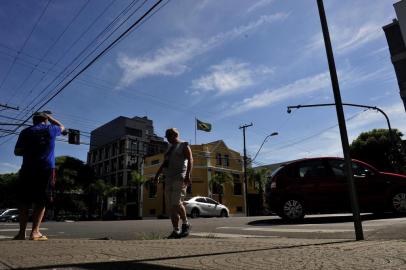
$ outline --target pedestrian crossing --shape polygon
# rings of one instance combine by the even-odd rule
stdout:
[[[333,233],[348,232],[352,232],[355,230],[353,229],[327,229],[317,228],[313,229],[305,228],[288,228],[268,227],[219,227],[216,229],[224,229],[228,230],[233,229],[245,231],[271,232],[290,233]],[[364,229],[364,231],[369,231],[368,229]]]
[[[17,223],[0,223],[0,240],[3,239],[11,239],[16,235],[19,230],[19,224]],[[27,226],[26,232],[27,236],[31,230],[31,226]],[[41,227],[41,231],[45,231],[49,229],[47,228]]]

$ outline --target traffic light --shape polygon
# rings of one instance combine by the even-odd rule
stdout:
[[[79,145],[80,143],[80,131],[78,130],[73,129],[69,129],[68,132],[68,143],[70,144],[74,144]]]

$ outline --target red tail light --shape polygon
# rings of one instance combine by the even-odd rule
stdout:
[[[272,189],[276,189],[277,187],[276,179],[277,181],[277,179],[278,178],[274,177],[271,179],[271,183],[270,188]]]

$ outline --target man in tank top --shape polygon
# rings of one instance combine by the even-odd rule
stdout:
[[[158,170],[155,177],[154,181],[158,182],[160,174],[163,173],[165,177],[165,193],[166,205],[170,211],[173,228],[173,231],[168,238],[178,238],[187,236],[189,234],[191,227],[187,219],[185,207],[183,205],[182,198],[186,193],[186,189],[191,183],[191,172],[193,165],[193,159],[191,150],[187,142],[179,141],[179,131],[175,128],[171,128],[165,131],[167,132],[165,136],[170,144],[170,146],[164,157],[164,161]],[[181,231],[179,228],[179,222],[181,218],[182,224]]]

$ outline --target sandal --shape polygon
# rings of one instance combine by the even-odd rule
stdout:
[[[45,241],[49,239],[44,235],[40,235],[42,236],[32,236],[28,239],[30,240],[37,241]]]

